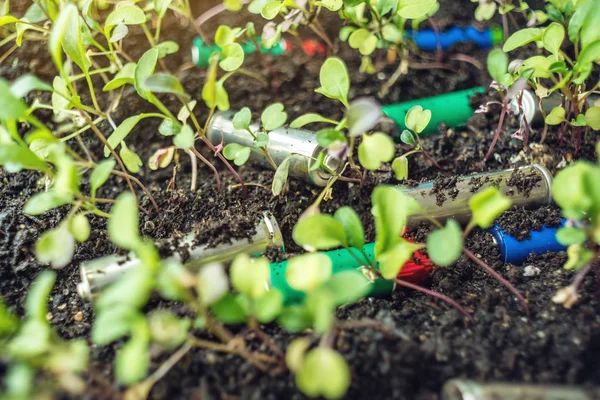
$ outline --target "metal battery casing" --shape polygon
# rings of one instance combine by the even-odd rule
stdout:
[[[321,168],[311,171],[310,168],[324,149],[318,145],[315,134],[309,131],[282,127],[268,133],[269,139],[267,149],[274,162],[279,166],[289,154],[293,154],[289,169],[289,176],[304,179],[318,186],[325,186],[332,175],[327,171]],[[216,113],[213,117],[206,132],[206,136],[215,146],[221,143],[225,146],[232,143],[236,143],[249,148],[254,148],[255,143],[253,138],[248,131],[235,129],[233,123],[235,112],[230,111]],[[252,162],[265,168],[272,168],[263,153],[252,151],[250,158]],[[326,154],[324,163],[329,169],[335,172],[339,172],[343,166],[341,162]],[[255,134],[260,132],[259,124],[252,124],[249,129]]]
[[[540,108],[536,95],[531,90],[523,90],[523,94],[521,100],[521,105],[525,118],[530,126],[539,126],[544,124],[544,116]],[[542,99],[542,105],[545,112],[548,113],[554,108],[562,105],[562,95],[555,93],[550,96]],[[511,100],[510,105],[511,111],[516,115],[520,115],[517,96]],[[587,107],[593,107],[595,103],[600,99],[600,96],[591,95],[586,98]]]
[[[407,221],[407,229],[413,228],[423,222],[429,222],[428,216],[434,218],[441,222],[452,218],[463,224],[467,223],[471,217],[469,202],[472,196],[492,186],[499,188],[500,192],[511,199],[513,207],[533,208],[551,204],[552,200],[551,188],[552,184],[552,175],[546,168],[536,164],[529,166],[473,175],[455,177],[456,181],[451,185],[434,193],[433,189],[434,181],[426,182],[415,187],[397,186],[403,193],[415,199],[420,205],[422,210],[420,214],[410,216]],[[520,187],[511,180],[514,174],[520,174],[534,187],[528,188]]]
[[[192,268],[197,267],[213,262],[227,262],[232,260],[238,255],[242,253],[253,255],[261,255],[269,246],[284,247],[283,237],[276,220],[270,212],[264,212],[262,217],[256,228],[256,233],[247,239],[238,239],[212,247],[204,244],[195,244],[195,234],[190,233],[177,243],[169,242],[172,253],[171,257],[186,263]],[[112,255],[82,263],[80,267],[81,282],[77,286],[78,295],[83,298],[90,298],[99,290],[114,282],[127,272],[141,265],[141,261],[132,253],[128,255]]]
[[[556,238],[556,234],[558,230],[565,225],[567,221],[563,219],[560,226],[556,227],[550,227],[544,226],[540,231],[530,230],[530,238],[521,241],[505,232],[497,225],[489,229],[494,241],[499,247],[501,258],[504,263],[509,263],[517,265],[525,262],[529,255],[533,253],[542,254],[548,252],[553,252],[566,251],[567,247],[560,243]]]

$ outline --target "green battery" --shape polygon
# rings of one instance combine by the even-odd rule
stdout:
[[[285,273],[287,269],[288,261],[280,261],[282,262],[270,263],[271,272],[270,276],[272,285],[283,293],[285,304],[292,304],[301,302],[305,298],[305,293],[294,289],[288,284]],[[335,250],[324,252],[332,261],[332,273],[334,274],[350,270],[356,270],[364,266],[350,254],[348,250],[342,248]],[[373,297],[388,297],[394,290],[395,286],[394,282],[383,279],[377,279],[373,282],[369,282],[365,276],[366,283],[371,286],[368,296]],[[370,243],[363,246],[364,252],[368,255],[369,259],[374,259],[374,251],[375,243]],[[357,250],[353,249],[355,255],[360,256]]]
[[[451,128],[465,124],[470,117],[474,114],[474,110],[471,106],[469,97],[475,94],[484,92],[484,87],[476,87],[469,89],[463,90],[425,98],[417,99],[400,103],[388,105],[384,105],[382,108],[385,115],[393,120],[398,127],[400,132],[406,129],[405,120],[406,115],[410,109],[414,106],[420,105],[425,109],[431,110],[431,120],[421,134],[438,133],[438,123],[444,123]],[[400,141],[400,137],[395,137],[396,142]]]
[[[192,54],[193,63],[198,66],[205,68],[209,66],[210,58],[213,53],[221,51],[221,49],[217,44],[210,45],[206,45],[201,37],[195,37],[193,41]],[[260,48],[261,53],[276,56],[280,55],[286,52],[287,42],[283,39],[271,48],[265,48],[264,46],[260,46]],[[240,43],[245,55],[254,53],[257,51],[256,46],[251,42]],[[260,45],[260,37],[256,42]]]

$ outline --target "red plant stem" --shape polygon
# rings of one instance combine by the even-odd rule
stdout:
[[[468,311],[467,311],[459,304],[455,301],[449,297],[437,292],[430,290],[418,285],[396,278],[392,280],[398,285],[418,291],[435,298],[439,299],[455,308],[464,315],[472,322],[474,322],[474,320]]]
[[[518,298],[529,319],[530,314],[526,299],[522,295],[514,286],[486,263],[477,257],[470,251],[463,246],[463,253],[470,259],[485,270],[503,285]]]
[[[429,16],[427,16],[427,18],[432,27],[432,29],[434,32],[436,39],[436,62],[441,63],[443,58],[443,54],[439,35],[439,30],[437,25],[433,19]]]
[[[499,119],[498,126],[495,135],[488,151],[483,160],[483,163],[485,163],[492,153],[493,150],[500,135],[501,131],[504,121],[506,113],[506,107],[507,105],[505,100],[502,105],[502,108],[501,113]]]
[[[201,139],[211,150],[217,154],[217,155],[235,177],[237,181],[241,184],[244,194],[247,194],[247,189],[243,180],[231,165],[224,157],[220,152],[221,151],[218,152],[211,142],[205,137],[207,136],[202,136]]]
[[[209,162],[206,158],[201,155],[195,148],[194,148],[189,149],[193,152],[193,154],[197,157],[209,167],[213,172],[215,176],[217,188],[217,190],[219,193],[221,189],[221,185],[220,178],[218,172],[213,164]]]

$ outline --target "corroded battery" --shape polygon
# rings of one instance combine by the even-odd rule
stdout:
[[[230,261],[240,254],[260,255],[270,246],[283,248],[283,237],[276,220],[270,212],[264,212],[256,228],[256,232],[249,238],[235,239],[228,243],[224,243],[214,246],[196,243],[196,235],[192,233],[187,234],[180,241],[170,240],[159,244],[160,248],[167,245],[172,256],[182,262],[190,263],[194,267],[200,266],[213,262],[225,262]],[[80,267],[81,282],[77,286],[78,294],[83,298],[90,298],[101,289],[114,282],[125,273],[141,264],[139,259],[133,254],[127,255],[112,255],[82,263]]]
[[[278,167],[288,155],[293,155],[289,169],[289,176],[304,179],[318,186],[325,186],[334,173],[339,172],[343,166],[340,161],[326,154],[323,162],[323,166],[315,169],[310,169],[317,161],[320,153],[326,149],[318,145],[315,134],[309,131],[282,127],[268,133],[269,139],[267,150]],[[216,113],[213,117],[206,132],[207,138],[216,146],[222,143],[224,146],[234,143],[251,148],[255,148],[254,138],[247,130],[234,129],[233,118],[236,112],[230,111]],[[265,168],[272,168],[267,159],[260,151],[253,151],[250,157],[252,162]],[[252,124],[249,129],[255,134],[260,132],[259,124]]]
[[[436,219],[441,222],[452,218],[463,224],[468,222],[471,217],[469,201],[474,195],[490,187],[496,187],[511,200],[513,207],[533,208],[550,204],[552,200],[551,188],[552,184],[552,175],[545,167],[534,164],[528,166],[467,176],[458,176],[434,180],[412,187],[402,185],[398,187],[402,192],[416,200],[421,205],[422,213],[410,216],[406,224],[409,229],[429,220],[426,216]]]

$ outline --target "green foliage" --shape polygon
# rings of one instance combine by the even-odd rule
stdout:
[[[251,154],[251,149],[247,147],[240,145],[236,143],[230,143],[224,147],[223,151],[223,155],[229,160],[234,161],[234,164],[240,166],[245,164],[249,158]]]
[[[141,242],[138,230],[138,218],[137,203],[135,197],[130,193],[124,191],[117,199],[111,211],[111,217],[108,222],[107,227],[109,238],[120,247],[132,250],[138,248]]]
[[[334,214],[334,219],[340,222],[344,230],[348,246],[358,248],[362,248],[365,242],[364,230],[360,219],[357,213],[350,207],[345,206],[338,209]]]
[[[264,258],[251,258],[245,254],[241,254],[235,258],[231,266],[231,283],[233,287],[241,293],[255,300],[266,294],[267,289],[264,282],[268,282],[270,273],[268,260]]]
[[[299,291],[308,292],[315,290],[324,284],[332,276],[332,263],[330,258],[321,253],[310,253],[295,257],[289,260],[288,267],[286,271],[286,277],[287,281],[291,287]]]
[[[315,91],[329,98],[338,100],[348,108],[348,95],[350,82],[347,69],[343,61],[337,58],[328,58],[321,68],[320,73],[320,81],[321,87]]]
[[[511,205],[511,200],[500,192],[496,187],[490,187],[485,190],[472,196],[469,201],[469,205],[472,215],[471,223],[485,229],[491,226],[496,218],[505,211],[509,209]]]
[[[363,135],[363,140],[359,146],[358,153],[359,161],[363,167],[369,170],[378,170],[382,163],[391,161],[394,157],[395,149],[393,141],[388,135],[380,132],[376,132],[371,135]]]
[[[261,120],[265,130],[271,131],[279,128],[284,125],[287,120],[287,114],[284,110],[284,105],[281,103],[275,103],[266,108],[263,112],[261,116]]]
[[[463,245],[462,230],[459,224],[454,220],[448,220],[445,227],[434,231],[429,234],[427,241],[427,251],[430,258],[436,265],[443,266],[448,266],[454,263],[461,254]]]
[[[431,119],[431,110],[425,110],[420,106],[413,106],[407,113],[405,119],[405,124],[407,128],[413,131],[417,134],[420,134],[426,127],[429,123]]]
[[[324,250],[348,245],[344,223],[337,218],[323,214],[318,214],[304,217],[295,224],[292,234],[294,241],[308,251]],[[354,230],[353,234],[357,234],[354,224],[350,229]],[[348,225],[348,220],[344,222]]]
[[[311,397],[322,396],[327,399],[337,399],[342,397],[346,392],[350,385],[350,370],[344,359],[338,353],[333,350],[328,348],[318,347],[308,352],[301,362],[296,375],[296,384],[302,392]]]

